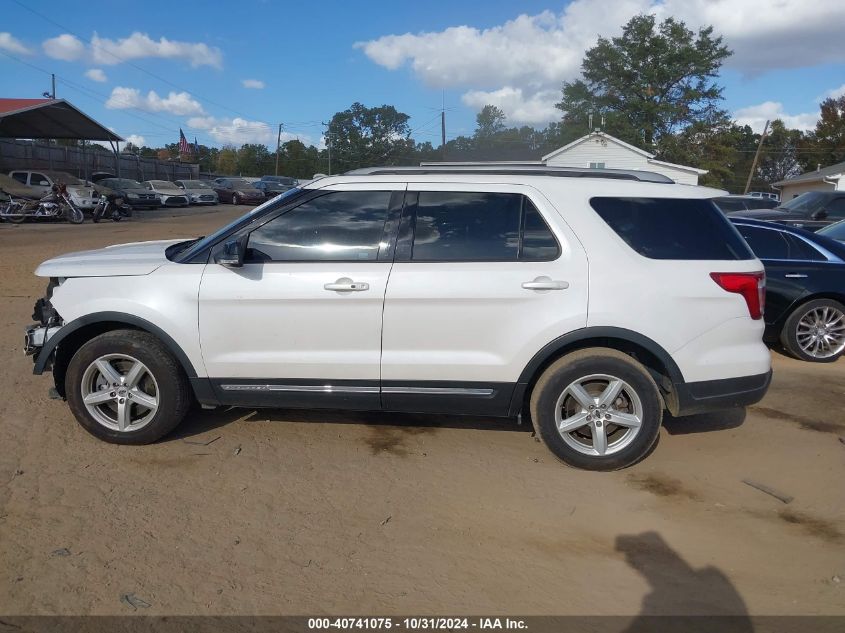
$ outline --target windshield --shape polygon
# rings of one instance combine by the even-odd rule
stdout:
[[[105,186],[111,188],[143,188],[143,186],[137,181],[129,179],[105,179],[100,182]]]
[[[841,221],[823,228],[818,231],[817,234],[841,241],[845,241],[845,221]]]
[[[179,262],[187,261],[194,255],[209,245],[213,244],[222,236],[239,227],[247,224],[255,217],[267,209],[269,205],[277,206],[288,199],[302,192],[302,189],[291,189],[276,197],[258,206],[246,214],[237,218],[232,222],[219,229],[212,234],[199,240],[189,248],[179,253],[174,257],[174,261]]]
[[[63,172],[47,172],[53,181],[60,182],[69,185],[84,185],[85,183],[79,179],[67,173]]]
[[[828,200],[828,196],[820,192],[805,192],[779,207],[784,210],[812,213],[822,208]]]
[[[210,187],[205,182],[199,181],[187,180],[189,181],[180,181],[183,186],[187,189],[209,189]]]

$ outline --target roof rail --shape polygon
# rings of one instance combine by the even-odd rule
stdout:
[[[655,183],[674,184],[674,181],[665,175],[653,172],[635,170],[558,167],[541,165],[509,164],[492,164],[486,165],[389,166],[361,168],[346,172],[345,175],[416,175],[449,174],[512,175],[616,179]]]

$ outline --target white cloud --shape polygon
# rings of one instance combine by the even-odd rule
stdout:
[[[11,53],[23,55],[27,55],[33,52],[19,40],[7,32],[0,32],[0,50],[1,50]]]
[[[258,143],[265,144],[274,152],[277,139],[277,126],[259,121],[252,121],[241,118],[219,118],[210,116],[190,117],[187,122],[188,128],[203,130],[220,144],[240,146],[245,143]],[[293,132],[283,131],[281,135],[281,142],[284,143],[289,140],[298,139],[308,146],[315,143],[308,135],[297,134]]]
[[[245,88],[254,89],[261,89],[265,88],[265,84],[263,81],[254,79],[242,79],[242,84]]]
[[[825,94],[823,98],[838,98],[845,95],[845,84],[843,84],[837,88],[831,89]]]
[[[393,71],[406,66],[429,87],[465,89],[464,103],[475,104],[487,96],[492,104],[497,100],[512,122],[536,122],[551,115],[553,103],[559,100],[561,82],[578,78],[584,52],[595,44],[598,36],[611,37],[621,33],[621,26],[637,13],[655,13],[660,19],[671,15],[686,22],[691,29],[711,24],[735,53],[726,64],[744,74],[754,74],[775,68],[812,66],[845,61],[845,48],[841,44],[841,24],[845,23],[845,2],[819,4],[808,10],[805,0],[779,0],[775,5],[767,0],[574,0],[558,14],[548,10],[536,15],[521,15],[499,26],[483,29],[466,26],[452,26],[441,31],[390,35],[354,44],[373,62]]]
[[[85,76],[93,81],[98,82],[107,82],[107,77],[103,70],[97,68],[93,68],[88,70],[84,74]]]
[[[210,116],[204,116],[200,117],[193,117],[189,118],[187,124],[193,128],[206,130],[211,128],[215,122],[215,118]]]
[[[559,90],[541,91],[526,97],[521,88],[507,86],[498,90],[490,91],[471,90],[462,96],[462,100],[465,105],[479,111],[487,104],[495,105],[508,114],[509,118],[518,122],[530,124],[544,124],[560,118],[561,112],[554,107],[554,103],[560,99]]]
[[[125,141],[134,145],[138,147],[142,147],[146,144],[146,140],[144,136],[136,134],[131,134],[125,137]]]
[[[165,112],[176,115],[204,115],[203,106],[186,92],[171,92],[164,98],[160,96],[154,91],[149,91],[144,97],[138,89],[118,86],[113,89],[111,94],[105,105],[110,109],[137,109],[152,112]]]
[[[70,34],[64,34],[42,41],[42,47],[46,55],[52,58],[67,61],[75,61],[80,59],[86,54],[86,48],[84,43],[76,37]]]
[[[189,62],[191,66],[196,67],[206,65],[216,68],[222,68],[222,53],[219,48],[210,46],[204,43],[169,40],[163,37],[158,40],[154,40],[144,33],[134,32],[128,37],[116,40],[100,37],[95,33],[92,37],[90,45],[92,58],[95,63],[107,65],[113,65],[132,60],[146,58],[183,59]]]
[[[760,104],[750,106],[736,110],[733,114],[734,120],[741,125],[748,125],[756,132],[761,133],[767,120],[772,121],[776,119],[782,120],[787,128],[806,130],[814,129],[819,116],[818,112],[790,115],[784,111],[782,102],[767,101]]]

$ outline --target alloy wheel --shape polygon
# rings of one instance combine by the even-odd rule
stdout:
[[[592,456],[607,456],[621,451],[635,439],[643,423],[643,407],[640,397],[630,385],[617,377],[605,374],[592,374],[574,381],[564,389],[557,401],[555,411],[555,421],[558,432],[566,444],[584,454]]]
[[[835,307],[827,306],[819,306],[807,312],[798,322],[796,328],[796,340],[803,351],[811,357],[820,359],[833,357],[842,352],[845,347],[845,313]]]
[[[160,403],[158,383],[148,367],[133,357],[123,354],[109,354],[100,357],[91,363],[85,371],[81,383],[81,393],[84,405],[93,419],[106,428],[121,432],[134,432],[146,426],[154,417]]]

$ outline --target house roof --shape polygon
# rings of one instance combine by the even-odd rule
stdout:
[[[123,141],[122,137],[103,126],[68,102],[62,99],[0,99],[0,137],[37,139],[38,138],[115,141]]]
[[[643,157],[650,163],[702,175],[708,173],[707,170],[661,161],[654,158],[655,155],[603,132],[599,131],[594,131],[542,157],[542,161],[545,162],[587,141],[594,139],[602,139],[611,142]]]
[[[841,162],[830,166],[816,170],[810,171],[797,176],[773,183],[773,186],[781,186],[789,184],[796,184],[800,183],[822,181],[824,178],[845,174],[845,162]]]

